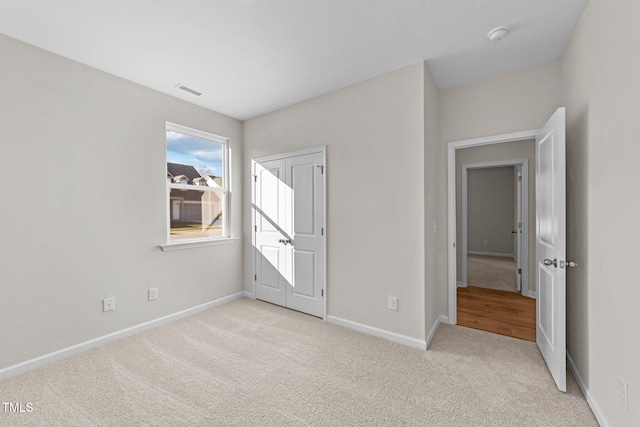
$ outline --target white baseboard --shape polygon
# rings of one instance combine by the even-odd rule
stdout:
[[[537,294],[534,292],[528,291],[524,291],[523,290],[522,295],[530,298],[535,299],[537,298]]]
[[[4,368],[0,369],[0,380],[6,379],[49,364],[106,344],[162,325],[197,313],[221,304],[243,297],[243,292],[239,292],[234,294],[169,315],[134,326],[75,345]]]
[[[344,319],[329,315],[326,320],[330,323],[381,338],[411,347],[426,350],[426,342],[418,339],[399,334],[370,326]]]
[[[448,317],[444,315],[439,315],[439,316],[430,331],[426,339],[426,349],[428,349],[433,338],[439,327],[441,323],[448,323]]]
[[[243,291],[242,294],[242,296],[246,298],[253,299],[255,300],[256,298],[254,293],[246,291]]]
[[[610,425],[605,419],[599,407],[593,398],[587,387],[574,362],[569,353],[567,351],[567,361],[570,369],[578,385],[597,421],[601,427],[607,427]]]
[[[490,256],[495,257],[502,257],[516,259],[515,255],[511,254],[503,253],[488,252],[474,251],[467,251],[467,254],[472,255]]]

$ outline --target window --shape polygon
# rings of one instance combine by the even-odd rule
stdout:
[[[168,229],[167,244],[216,239],[229,237],[228,212],[229,201],[228,146],[228,139],[201,131],[167,122],[166,135]]]

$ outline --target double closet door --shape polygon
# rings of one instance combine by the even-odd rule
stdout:
[[[253,193],[255,282],[255,296],[259,299],[319,317],[323,317],[325,272],[324,201],[324,155],[322,151],[295,155],[274,156],[253,161],[253,171],[254,189]]]

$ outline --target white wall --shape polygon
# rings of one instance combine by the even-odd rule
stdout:
[[[424,106],[423,101],[424,65],[420,63],[245,122],[244,134],[245,144],[244,167],[248,174],[251,159],[321,145],[327,145],[327,182],[328,214],[327,231],[328,273],[327,280],[328,314],[334,316],[421,340],[425,339],[424,203],[425,191],[424,168]],[[245,291],[253,290],[250,207],[250,182],[245,187]],[[398,297],[398,312],[387,309],[389,296]]]
[[[528,159],[529,179],[528,191],[529,215],[529,291],[535,293],[536,289],[533,266],[535,262],[535,171],[536,167],[535,154],[535,140],[523,140],[483,146],[465,148],[456,150],[456,184],[457,210],[456,214],[457,222],[456,228],[457,234],[457,241],[461,243],[461,197],[461,165],[466,164],[525,159]],[[457,275],[460,279],[461,271],[461,245],[457,245]]]
[[[442,312],[439,307],[442,297],[440,293],[444,291],[438,286],[439,276],[439,235],[446,234],[446,228],[439,221],[439,211],[437,203],[440,186],[447,184],[440,181],[437,172],[439,168],[440,128],[439,105],[439,91],[428,69],[425,67],[424,74],[424,173],[425,177],[424,182],[425,189],[424,206],[425,224],[424,228],[425,256],[424,266],[425,270],[425,330],[428,335],[432,330]]]
[[[0,369],[42,355],[235,293],[242,290],[242,256],[241,243],[163,253],[157,245],[166,242],[166,197],[165,120],[230,137],[233,158],[232,233],[241,235],[242,173],[242,124],[237,121],[0,35],[0,75],[4,83],[0,87],[0,127],[3,137],[0,145],[5,189],[0,218],[3,228],[0,252]],[[107,297],[115,297],[115,312],[102,313],[101,301]],[[147,303],[147,288],[159,287],[159,300]]]
[[[587,7],[562,59],[563,99],[567,108],[567,133],[568,257],[578,262],[578,267],[568,271],[568,351],[585,381],[590,394],[609,426],[637,426],[640,421],[640,326],[638,266],[640,231],[635,225],[640,215],[640,201],[637,188],[640,181],[638,123],[640,112],[640,58],[638,54],[640,2],[633,0],[608,1],[604,0],[591,0]],[[619,400],[618,378],[623,378],[629,385],[629,411],[625,410]]]
[[[446,175],[447,147],[448,142],[540,128],[561,104],[561,91],[560,62],[556,60],[522,70],[508,73],[481,81],[440,91],[440,129],[441,137],[439,179],[442,183],[437,203],[440,208],[440,222],[445,230],[447,226],[447,179]],[[447,312],[447,252],[448,247],[446,233],[441,233],[440,237],[439,282],[442,289],[440,310],[443,314]],[[428,173],[427,180],[432,177]]]

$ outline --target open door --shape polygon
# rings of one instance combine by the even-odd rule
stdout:
[[[537,292],[536,313],[536,342],[560,391],[566,391],[566,214],[565,131],[565,107],[556,111],[542,129],[541,133],[536,138],[536,271]]]

